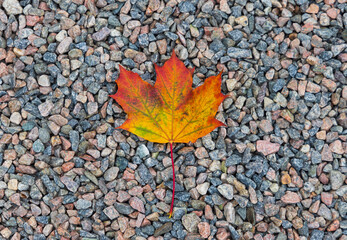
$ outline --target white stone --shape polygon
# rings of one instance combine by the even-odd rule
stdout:
[[[50,112],[54,106],[53,102],[49,100],[47,100],[47,101],[39,105],[38,108],[40,112],[40,114],[44,117],[48,116]]]
[[[235,216],[236,218],[235,210],[232,203],[230,202],[229,202],[225,205],[224,210],[224,214],[226,218],[226,219],[229,223],[234,224],[235,222]]]
[[[41,75],[38,80],[39,85],[45,87],[49,87],[50,85],[50,81],[48,75]]]
[[[62,54],[66,53],[69,49],[70,44],[74,41],[73,40],[71,37],[66,37],[65,39],[61,41],[57,48],[57,52],[58,54]]]
[[[11,122],[16,124],[19,125],[22,120],[21,114],[19,112],[15,112],[11,114],[10,120]]]
[[[206,183],[199,184],[196,188],[199,193],[199,194],[203,195],[207,195],[206,194],[209,188],[210,184],[208,182],[204,182]]]
[[[222,184],[217,187],[218,191],[220,192],[222,196],[229,200],[232,200],[233,198],[233,186],[229,184]]]
[[[61,30],[56,36],[56,41],[60,42],[64,40],[67,36],[67,31],[65,30]]]
[[[22,13],[23,12],[23,8],[22,8],[17,0],[6,0],[3,2],[3,6],[8,14],[12,14],[17,15]]]

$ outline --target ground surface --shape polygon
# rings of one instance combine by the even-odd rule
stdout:
[[[171,1],[149,0],[46,0],[0,0],[0,238],[5,239],[170,239],[346,239],[347,227],[347,187],[346,183],[347,125],[347,6],[345,0],[261,0]],[[167,214],[172,194],[172,172],[168,146],[147,142],[125,131],[114,130],[126,119],[125,112],[107,95],[115,93],[119,64],[140,74],[143,79],[155,82],[153,63],[163,64],[174,49],[186,66],[195,67],[194,88],[202,83],[205,78],[224,70],[222,92],[229,95],[220,108],[217,118],[228,125],[217,129],[194,144],[176,144],[174,148],[177,184],[174,217],[168,220]]]

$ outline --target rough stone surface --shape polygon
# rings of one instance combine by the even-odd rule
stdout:
[[[22,13],[23,12],[23,8],[22,7],[17,0],[4,0],[2,4],[3,7],[9,15],[12,14],[17,15]]]
[[[187,214],[182,217],[182,223],[186,230],[191,233],[196,233],[198,230],[198,225],[200,222],[201,221],[199,217],[194,213],[189,213],[191,214]]]
[[[262,0],[258,1],[198,0],[177,1],[145,0],[56,0],[52,1],[14,0],[0,0],[0,239],[106,239],[156,240],[169,239],[246,239],[264,240],[305,239],[333,239],[346,240],[347,230],[346,177],[347,155],[347,4],[345,0],[293,1]],[[167,218],[173,193],[173,177],[169,145],[149,142],[118,127],[129,117],[116,100],[109,97],[116,93],[120,66],[137,74],[149,84],[156,84],[156,66],[162,66],[173,52],[192,70],[192,89],[203,85],[207,78],[221,73],[221,92],[227,96],[214,117],[225,124],[193,143],[174,143],[173,155],[176,184],[172,219]],[[205,110],[198,102],[195,107]]]

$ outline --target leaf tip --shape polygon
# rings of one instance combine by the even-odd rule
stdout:
[[[191,68],[188,68],[188,69],[190,72],[193,77],[194,70],[195,72],[195,67]]]
[[[227,125],[221,122],[220,128],[221,127],[227,127]]]
[[[219,80],[220,78],[220,82],[222,82],[222,78],[223,70],[219,72],[216,76]]]
[[[227,125],[219,120],[217,119],[214,120],[217,122],[218,126],[216,127],[227,127]]]
[[[175,51],[175,49],[173,47],[172,53],[172,57],[177,57]]]
[[[121,73],[128,71],[125,69],[126,68],[121,65],[121,64],[117,65],[119,66],[119,74],[123,74]],[[118,78],[119,80],[119,77]]]

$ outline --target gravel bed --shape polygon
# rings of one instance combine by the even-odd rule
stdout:
[[[199,0],[186,1],[178,0],[0,0],[0,239],[31,239],[120,239],[143,240],[181,239],[194,240],[199,239],[314,240],[347,239],[347,6],[346,0]],[[121,108],[109,95],[115,93],[119,64],[139,74],[145,80],[151,83],[155,81],[154,63],[162,64],[170,57],[173,49],[187,67],[195,67],[193,88],[201,85],[205,78],[223,71],[222,92],[229,96],[220,107],[216,117],[227,125],[215,130],[193,144],[174,144],[174,156],[176,169],[176,196],[173,218],[168,218],[172,192],[172,171],[169,146],[146,141],[128,132],[114,129],[124,122],[126,115]]]

